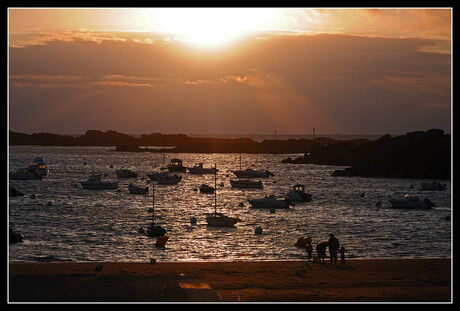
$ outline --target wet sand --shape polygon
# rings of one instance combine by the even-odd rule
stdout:
[[[303,268],[304,261],[221,262],[135,263],[87,262],[81,263],[9,263],[9,302],[124,302],[307,302],[452,302],[451,279],[451,258],[441,259],[411,259],[347,260],[345,264],[335,265],[312,263]]]

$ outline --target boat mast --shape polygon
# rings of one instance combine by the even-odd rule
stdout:
[[[216,162],[215,164],[215,185],[214,189],[215,197],[215,210],[214,217],[216,217],[217,213],[217,175]]]
[[[242,168],[241,164],[241,160],[242,146],[242,138],[240,138],[240,171]]]
[[[153,211],[152,216],[152,228],[154,225],[154,214],[155,216],[154,209],[154,195],[155,197],[154,192],[154,182],[152,182],[152,213]]]

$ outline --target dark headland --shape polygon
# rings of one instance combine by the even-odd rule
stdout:
[[[115,151],[136,152],[163,152],[161,146],[167,147],[167,153],[222,153],[279,154],[305,154],[295,159],[288,158],[283,159],[281,163],[296,164],[308,164],[350,166],[342,170],[334,170],[332,176],[352,176],[402,178],[451,179],[451,135],[439,129],[432,129],[427,131],[410,132],[405,135],[395,136],[385,135],[376,140],[363,139],[340,140],[324,137],[311,139],[265,140],[257,142],[249,138],[217,138],[193,137],[183,134],[143,134],[137,137],[110,130],[108,131],[88,130],[84,135],[78,136],[60,135],[48,133],[26,134],[9,131],[9,145],[85,146],[115,146]]]

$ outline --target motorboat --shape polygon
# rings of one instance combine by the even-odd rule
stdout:
[[[440,190],[442,191],[447,189],[447,185],[446,184],[442,184],[433,180],[431,183],[429,183],[421,182],[421,190]]]
[[[250,168],[248,168],[244,170],[239,170],[231,171],[239,178],[267,178],[270,176],[274,176],[274,174],[267,170],[265,171],[260,171],[254,170]]]
[[[252,207],[259,208],[289,208],[290,205],[294,206],[294,203],[288,199],[287,198],[283,199],[276,199],[274,195],[270,195],[263,198],[257,199],[252,199],[248,200]]]
[[[227,216],[220,213],[217,213],[217,191],[214,191],[214,213],[212,214],[207,214],[206,218],[207,224],[208,226],[215,227],[232,227],[238,222],[242,220],[240,218]],[[218,188],[217,187],[217,175],[215,172],[215,184],[214,189]],[[216,172],[217,170],[216,166],[215,164]]]
[[[30,163],[29,167],[31,170],[35,170],[36,173],[41,176],[48,176],[49,172],[49,170],[43,158],[41,157],[35,157],[35,158],[31,164]]]
[[[178,183],[182,180],[182,177],[175,174],[173,175],[165,174],[167,175],[158,176],[155,180],[158,184],[167,185],[174,185]]]
[[[199,191],[203,193],[213,193],[215,190],[215,188],[211,186],[205,185],[207,184],[203,184],[199,187]]]
[[[28,168],[19,168],[14,172],[10,172],[9,174],[9,178],[13,180],[34,180],[41,179],[41,175],[38,174],[35,170]]]
[[[84,187],[82,188],[95,190],[100,189],[118,189],[118,181],[113,181],[115,182],[109,181],[102,181],[101,179],[101,175],[99,174],[92,174],[87,181],[83,181],[79,183]]]
[[[425,200],[421,200],[416,196],[411,196],[410,194],[406,194],[403,198],[394,198],[389,200],[390,204],[395,208],[415,208],[430,209],[436,205],[427,198],[423,199]]]
[[[148,187],[142,188],[130,183],[128,186],[129,193],[134,194],[146,194],[148,191]]]
[[[134,178],[138,176],[138,174],[133,171],[128,167],[126,166],[122,166],[120,169],[116,170],[117,177],[122,178]]]
[[[305,192],[305,186],[301,184],[296,184],[292,186],[290,191],[286,194],[286,198],[287,198],[292,201],[301,202],[307,202],[312,200],[312,198],[311,194]]]
[[[173,158],[167,166],[167,169],[171,172],[184,172],[188,169],[182,164],[182,160],[177,158]]]
[[[231,180],[230,179],[231,186],[235,188],[263,188],[263,185],[261,181],[254,181],[246,179],[239,180],[235,179]]]
[[[193,168],[188,168],[189,172],[193,174],[213,174],[217,171],[216,170],[215,168],[205,168],[203,167],[203,163],[196,163]]]

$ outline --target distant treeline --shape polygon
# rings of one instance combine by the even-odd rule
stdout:
[[[169,153],[179,152],[190,153],[276,153],[280,154],[297,153],[308,153],[313,149],[322,147],[340,142],[346,142],[355,145],[360,145],[372,141],[368,139],[355,139],[343,141],[324,137],[320,137],[313,139],[264,140],[261,142],[257,142],[249,138],[215,138],[193,137],[183,134],[163,134],[159,133],[143,134],[137,137],[111,130],[106,131],[92,130],[88,130],[84,135],[78,136],[61,135],[48,133],[40,133],[26,134],[9,131],[9,145],[74,146],[115,146],[117,151],[154,152],[161,152],[161,149],[147,148],[142,148],[139,146],[163,146],[168,148]]]

